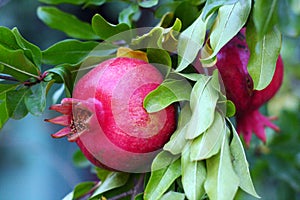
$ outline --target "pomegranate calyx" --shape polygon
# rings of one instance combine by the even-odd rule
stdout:
[[[44,121],[56,124],[61,125],[66,127],[53,134],[52,133],[52,137],[57,138],[68,137],[68,141],[72,142],[76,141],[79,136],[91,129],[90,122],[95,117],[94,112],[96,106],[101,107],[102,104],[98,101],[94,99],[82,100],[71,98],[64,98],[60,104],[53,105],[49,108],[51,109],[63,114],[63,115],[51,119],[47,119]]]
[[[243,134],[246,145],[249,146],[251,141],[252,133],[253,133],[261,140],[265,143],[266,142],[266,138],[265,127],[268,127],[276,131],[276,132],[280,131],[279,127],[272,123],[271,120],[273,120],[276,118],[272,117],[267,117],[260,113],[259,110],[255,110],[251,112],[243,114],[244,115],[238,115],[236,116],[237,124],[237,131],[239,134]]]

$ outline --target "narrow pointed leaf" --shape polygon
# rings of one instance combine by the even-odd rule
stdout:
[[[192,116],[187,129],[186,138],[189,139],[193,139],[197,137],[209,128],[213,122],[215,110],[217,102],[219,96],[218,92],[214,87],[214,79],[218,77],[213,78],[202,75],[198,80],[194,86],[191,93],[190,104],[192,112]]]
[[[277,11],[278,7],[277,9],[278,0],[256,0],[253,6],[253,19],[255,26],[257,30],[257,37],[261,39],[265,34],[273,29],[274,25],[276,25]]]
[[[164,145],[164,150],[167,151],[171,152],[174,155],[180,154],[183,150],[184,146],[187,144],[188,140],[185,139],[185,135],[188,124],[189,120],[190,122],[191,116],[192,114],[190,109],[189,104],[185,104],[179,114],[178,124],[177,129],[172,135],[169,141],[169,142]]]
[[[204,7],[202,13],[203,11],[203,20],[205,20],[209,15],[215,11],[220,7],[223,5],[229,4],[233,4],[237,2],[239,0],[207,0]]]
[[[218,15],[216,19],[215,18],[215,23],[212,29],[210,37],[210,44],[212,51],[211,55],[207,57],[202,59],[202,61],[209,60],[216,56],[220,49],[237,34],[242,27],[243,27],[247,20],[251,9],[251,0],[240,0],[233,4],[228,5],[224,5],[219,8]]]
[[[169,192],[163,195],[160,200],[185,200],[185,194],[177,192],[171,191],[169,191]]]
[[[97,189],[93,194],[91,197],[92,198],[107,191],[120,187],[126,184],[127,181],[129,177],[129,175],[128,173],[118,172],[112,172],[105,180]]]
[[[221,149],[220,153],[219,153],[211,158],[206,160],[207,168],[207,178],[204,186],[209,198],[211,199],[224,200],[233,199],[237,191],[239,184],[239,178],[236,174],[233,168],[231,160],[231,156],[229,148],[228,140],[225,134],[223,137]]]
[[[182,174],[182,182],[184,191],[186,195],[189,200],[200,200],[205,193],[204,187],[204,183],[206,179],[206,169],[205,162],[203,161],[192,161],[190,158],[190,152],[189,147],[185,148],[181,158]]]
[[[280,31],[276,28],[270,31],[266,34],[260,39],[259,39],[256,31],[254,26],[249,26],[249,29],[247,29],[247,43],[249,47],[250,51],[250,56],[248,64],[248,70],[253,80],[255,89],[260,90],[264,89],[271,81],[275,71],[276,65],[277,60],[280,52],[281,46],[281,36]]]
[[[218,153],[220,149],[222,141],[222,139],[226,133],[225,125],[225,121],[223,117],[218,113],[220,112],[216,112],[213,124],[208,129],[208,130],[201,135],[192,142],[191,147],[191,160],[195,161],[198,160],[203,160],[209,158],[214,155]]]
[[[177,159],[177,160],[171,163],[170,165],[155,171],[152,170],[150,178],[145,189],[144,195],[144,199],[147,200],[159,200],[172,184],[181,174],[181,170],[180,159]],[[160,159],[155,159],[153,162],[152,167],[155,165],[161,165],[159,164],[155,164],[155,162],[160,162]]]
[[[244,150],[242,142],[240,140],[239,136],[236,131],[233,125],[231,123],[231,129],[233,133],[233,138],[230,145],[230,149],[232,157],[233,162],[233,167],[240,180],[239,186],[246,192],[257,198],[260,198],[256,192],[250,175],[249,167]]]
[[[176,71],[181,71],[187,67],[187,66],[193,62],[196,57],[198,53],[198,52],[202,46],[205,38],[206,28],[206,21],[202,21],[202,16],[199,16],[194,22],[193,24],[189,26],[186,30],[183,31],[179,37],[177,50],[178,50],[179,59],[179,63],[177,68]]]

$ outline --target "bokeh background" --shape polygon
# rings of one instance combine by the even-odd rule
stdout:
[[[10,120],[0,132],[0,200],[24,199],[29,200],[51,200],[62,199],[77,184],[83,181],[89,181],[94,179],[89,168],[79,168],[75,166],[72,160],[73,155],[77,148],[75,144],[67,142],[66,139],[53,139],[49,136],[60,128],[46,123],[42,120],[52,116],[53,112],[47,111],[42,116],[36,117],[29,115],[20,121]],[[269,129],[267,130],[269,137],[267,146],[254,139],[251,147],[246,152],[248,157],[252,175],[257,190],[262,199],[271,200],[300,199],[300,108],[299,104],[300,94],[300,39],[292,28],[300,29],[300,22],[290,29],[288,25],[282,28],[286,31],[283,40],[282,54],[285,64],[285,78],[284,83],[280,91],[270,103],[262,108],[263,113],[280,117],[276,122],[281,128],[281,132],[278,134]],[[36,15],[36,8],[42,4],[35,0],[0,0],[0,26],[5,26],[10,28],[17,27],[24,37],[41,48],[45,49],[56,42],[66,38],[64,34],[58,31],[50,29],[39,20]],[[64,5],[60,8],[76,14],[80,19],[88,21],[94,12],[99,12],[107,19],[112,22],[117,23],[117,15],[123,7],[123,3],[115,2],[92,11],[69,5]],[[140,26],[152,25],[157,21],[151,21],[145,12],[142,20],[140,20]],[[299,2],[293,7],[296,15],[300,20],[300,7]],[[241,193],[236,199],[253,199]],[[52,104],[52,99],[48,98],[48,105]],[[52,93],[59,88],[53,87]]]

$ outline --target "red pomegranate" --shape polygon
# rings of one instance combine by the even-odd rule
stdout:
[[[75,86],[72,98],[66,98],[62,100],[61,104],[51,106],[50,109],[62,113],[63,115],[45,121],[61,125],[67,126],[51,136],[55,138],[60,138],[66,136],[70,142],[76,142],[83,153],[94,164],[100,167],[118,171],[135,172],[144,172],[150,169],[150,165],[152,160],[162,147],[169,139],[176,127],[176,112],[174,104],[156,113],[148,113],[143,107],[143,100],[148,93],[158,87],[163,80],[161,73],[152,65],[140,60],[131,58],[119,57],[102,62],[89,72],[79,79]]]
[[[217,56],[217,61],[216,65],[221,75],[226,91],[227,98],[234,102],[236,109],[236,115],[237,129],[238,133],[243,134],[246,144],[249,146],[253,131],[264,143],[266,141],[265,128],[267,126],[277,131],[280,129],[270,121],[271,119],[261,114],[259,108],[274,96],[281,86],[283,78],[283,62],[280,56],[278,58],[274,75],[271,82],[265,89],[259,91],[253,89],[253,81],[247,70],[247,66],[250,54],[246,41],[245,34],[245,29],[242,29],[234,38],[221,49]]]

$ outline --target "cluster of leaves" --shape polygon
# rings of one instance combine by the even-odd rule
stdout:
[[[242,143],[228,117],[234,115],[234,107],[221,92],[217,71],[207,75],[194,73],[193,63],[200,51],[202,66],[211,68],[216,62],[216,56],[220,49],[236,35],[243,27],[247,25],[247,38],[251,53],[249,68],[256,89],[263,89],[269,84],[275,69],[275,63],[281,47],[281,34],[278,28],[285,27],[279,17],[283,12],[276,8],[285,1],[286,5],[292,2],[287,0],[282,2],[258,0],[254,3],[250,0],[192,0],[178,1],[174,0],[124,1],[128,7],[119,14],[119,23],[115,25],[110,23],[99,14],[94,15],[90,23],[82,21],[74,15],[61,10],[52,5],[67,3],[81,6],[85,8],[99,6],[111,1],[99,0],[39,0],[52,6],[40,6],[37,11],[38,17],[51,28],[62,31],[71,38],[59,42],[42,51],[22,37],[16,28],[11,30],[0,26],[0,73],[1,77],[0,88],[0,129],[9,118],[20,119],[29,112],[39,116],[45,109],[47,92],[53,83],[63,83],[66,96],[71,96],[72,90],[78,71],[92,66],[106,59],[117,56],[119,47],[128,47],[134,50],[141,50],[146,56],[149,62],[157,66],[165,76],[165,81],[145,98],[144,105],[148,112],[156,112],[175,102],[180,102],[181,108],[179,113],[178,128],[162,151],[153,161],[151,172],[144,174],[132,174],[95,169],[99,182],[87,182],[79,184],[65,199],[77,199],[87,195],[91,199],[108,198],[117,199],[150,199],[233,199],[239,188],[252,195],[258,197],[254,189]],[[145,9],[149,9],[160,21],[156,27],[144,30],[144,35],[139,35],[136,25]],[[294,19],[299,12],[288,18],[292,24]],[[294,33],[299,34],[298,26],[295,26]],[[42,72],[42,67],[50,67],[47,71]],[[76,158],[82,160],[82,155]]]

